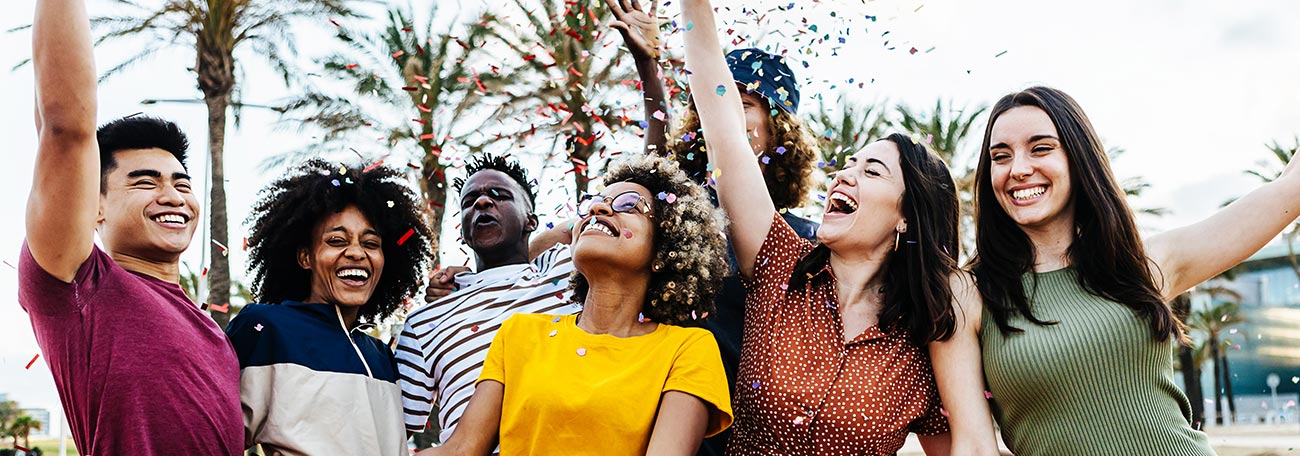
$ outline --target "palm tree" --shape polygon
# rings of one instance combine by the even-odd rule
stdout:
[[[1201,372],[1200,367],[1204,360],[1198,360],[1195,348],[1189,344],[1179,344],[1177,361],[1182,375],[1185,392],[1188,397],[1191,408],[1191,423],[1194,428],[1200,429],[1200,424],[1204,422],[1204,396],[1201,386]],[[1185,322],[1189,319],[1191,312],[1191,293],[1184,293],[1179,295],[1171,302],[1171,306],[1177,318]]]
[[[26,415],[21,415],[12,421],[9,425],[7,431],[10,436],[14,438],[14,444],[16,447],[20,436],[23,442],[23,447],[30,448],[29,437],[31,432],[42,429],[41,423],[30,416]]]
[[[1280,176],[1282,171],[1295,156],[1300,147],[1300,136],[1295,136],[1294,145],[1290,147],[1283,146],[1280,142],[1274,141],[1267,145],[1275,161],[1271,162],[1264,161],[1258,162],[1256,169],[1246,170],[1246,174],[1254,176],[1265,183],[1271,182]],[[1282,233],[1288,248],[1288,259],[1291,266],[1298,279],[1300,279],[1300,260],[1296,255],[1295,243],[1300,234],[1300,220],[1297,220],[1288,231]]]
[[[502,89],[509,81],[486,65],[482,74],[475,69],[476,57],[488,32],[486,20],[476,19],[467,23],[463,37],[457,37],[452,31],[434,32],[439,17],[439,4],[435,3],[427,24],[417,30],[411,24],[412,12],[395,8],[388,11],[388,24],[380,34],[357,36],[342,26],[336,36],[348,49],[322,60],[320,74],[327,80],[344,82],[350,89],[340,96],[313,86],[284,102],[282,121],[302,128],[313,127],[325,133],[306,148],[269,159],[268,165],[277,166],[326,151],[340,151],[357,147],[377,158],[394,155],[418,168],[420,193],[430,202],[428,215],[431,227],[441,227],[446,214],[447,192],[446,163],[440,159],[443,154],[476,153],[495,140],[479,131],[483,114],[474,110]],[[436,264],[438,246],[435,238],[433,248]],[[476,143],[470,143],[473,136],[483,137]]]
[[[328,20],[358,16],[351,5],[362,0],[305,0],[286,2],[240,0],[165,0],[161,6],[147,6],[138,0],[113,0],[116,4],[129,10],[123,14],[91,18],[92,27],[102,32],[95,45],[123,38],[144,37],[146,45],[137,53],[104,73],[100,80],[108,78],[164,49],[179,46],[195,49],[194,73],[208,111],[208,150],[210,161],[210,225],[211,241],[220,246],[228,245],[228,220],[224,182],[224,144],[227,113],[240,94],[238,78],[244,71],[235,56],[237,51],[265,62],[281,74],[286,84],[290,83],[295,73],[291,58],[297,55],[293,25],[299,20],[323,24]],[[229,303],[231,284],[228,257],[213,254],[208,276],[209,294],[204,301],[214,303]],[[223,329],[229,321],[229,314],[213,311],[212,316]],[[238,119],[238,103],[234,113]]]
[[[509,50],[509,58],[495,59],[513,66],[510,76],[515,82],[506,94],[507,98],[496,117],[511,118],[541,116],[548,119],[545,124],[532,124],[504,134],[521,143],[539,133],[556,135],[549,150],[553,154],[557,145],[563,140],[568,172],[574,172],[575,198],[585,193],[590,179],[589,164],[609,134],[626,127],[632,120],[621,114],[632,106],[618,106],[618,102],[626,99],[637,79],[634,69],[616,60],[620,46],[602,46],[606,37],[621,38],[599,21],[610,14],[604,2],[572,2],[561,0],[512,0],[511,4],[526,21],[522,24],[513,24],[497,15],[487,21],[492,43]]]
[[[1216,419],[1216,423],[1223,424],[1222,409],[1222,398],[1226,393],[1231,417],[1231,421],[1235,421],[1235,399],[1232,392],[1231,375],[1228,370],[1227,355],[1222,349],[1222,345],[1229,342],[1220,338],[1228,328],[1246,322],[1237,303],[1228,301],[1220,301],[1209,308],[1192,312],[1189,321],[1189,326],[1204,333],[1205,337],[1204,347],[1208,349],[1210,357],[1213,361]]]

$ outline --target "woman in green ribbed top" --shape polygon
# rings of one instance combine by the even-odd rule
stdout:
[[[1141,240],[1123,193],[1112,174],[1105,151],[1085,114],[1073,99],[1057,89],[1035,87],[1003,97],[992,110],[978,163],[975,189],[977,253],[972,263],[984,309],[973,312],[967,309],[960,339],[980,342],[985,379],[992,396],[992,408],[1008,448],[1017,455],[1214,455],[1205,435],[1190,424],[1190,405],[1173,381],[1173,346],[1186,338],[1182,326],[1165,303],[1191,287],[1243,261],[1273,238],[1300,213],[1300,173],[1294,160],[1275,181],[1261,187],[1203,221]],[[936,359],[936,372],[945,369]]]

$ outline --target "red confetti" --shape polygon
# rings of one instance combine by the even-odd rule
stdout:
[[[412,236],[413,236],[415,232],[413,228],[411,228],[398,240],[397,245],[401,246]]]
[[[30,369],[39,358],[40,354],[38,353],[26,364],[25,369],[30,370]]]
[[[341,26],[338,22],[333,19],[328,19],[330,23],[337,27],[341,27]]]
[[[405,54],[405,51],[401,50],[392,53],[392,57],[394,58],[398,58]]]
[[[370,165],[363,169],[363,173],[369,172],[370,171],[384,164],[384,160],[381,159],[375,163]]]

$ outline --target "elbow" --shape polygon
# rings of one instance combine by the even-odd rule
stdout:
[[[82,143],[96,140],[96,129],[92,116],[88,122],[84,119],[71,119],[59,116],[44,116],[37,119],[38,133],[41,141],[75,142]]]

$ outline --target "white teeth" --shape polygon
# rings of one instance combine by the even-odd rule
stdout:
[[[336,275],[340,278],[353,278],[365,280],[369,278],[369,273],[362,269],[349,268],[338,271]]]
[[[850,210],[850,212],[858,210],[858,204],[854,201],[845,195],[840,193],[834,193],[831,195],[831,199],[842,203],[847,206]]]
[[[1012,193],[1013,198],[1020,200],[1026,200],[1035,198],[1045,193],[1046,187],[1039,186],[1031,188],[1017,190]]]
[[[161,223],[171,223],[182,224],[186,223],[186,219],[182,216],[177,214],[166,214],[162,215],[156,216],[155,215],[154,220]]]
[[[613,232],[609,227],[593,218],[584,228],[582,232],[593,231],[598,231],[607,235],[612,236],[616,236]]]

